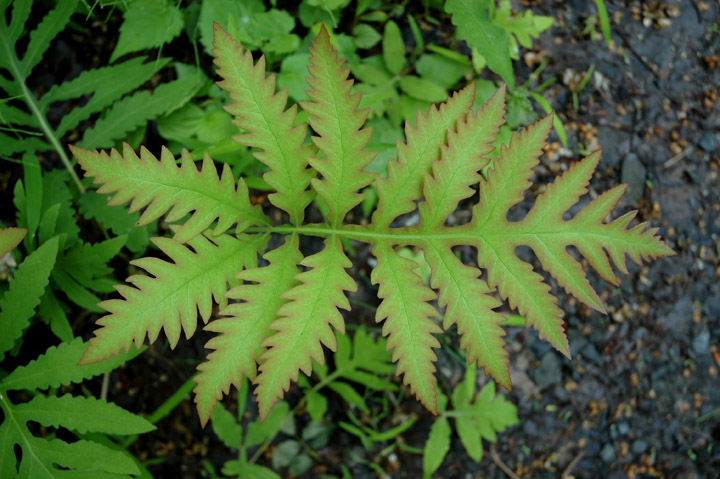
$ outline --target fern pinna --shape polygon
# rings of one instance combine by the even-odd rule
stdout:
[[[543,278],[513,252],[517,246],[530,246],[544,267],[565,290],[599,312],[605,310],[578,263],[566,250],[572,244],[605,280],[618,284],[611,262],[626,274],[625,254],[635,262],[674,254],[644,223],[628,228],[635,213],[627,214],[607,224],[603,222],[626,189],[619,185],[594,199],[568,221],[562,217],[587,191],[586,187],[600,159],[599,151],[580,161],[549,185],[522,221],[507,221],[508,209],[521,201],[553,122],[549,116],[516,135],[489,161],[504,114],[505,88],[500,88],[479,111],[472,112],[475,90],[471,84],[425,115],[419,114],[415,126],[406,126],[406,142],[398,145],[398,158],[389,162],[387,179],[365,172],[375,153],[365,149],[372,130],[363,127],[369,110],[359,108],[361,93],[352,93],[353,84],[324,27],[312,44],[308,80],[310,101],[300,103],[316,136],[306,145],[307,124],[296,124],[297,105],[287,108],[287,90],[276,91],[274,74],[266,77],[264,57],[254,62],[251,54],[215,24],[214,52],[222,87],[234,102],[227,109],[243,133],[234,139],[257,150],[254,156],[268,167],[263,179],[274,189],[269,202],[287,214],[290,222],[276,226],[250,199],[242,177],[235,184],[226,164],[220,177],[208,155],[199,170],[185,151],[179,163],[164,149],[159,160],[143,148],[139,155],[126,145],[123,153],[90,151],[72,147],[73,155],[103,193],[116,193],[111,202],[117,205],[131,201],[130,211],[144,210],[141,223],[152,221],[167,213],[167,222],[176,223],[174,238],[157,238],[155,243],[173,262],[148,257],[134,262],[150,274],[133,276],[117,290],[124,297],[99,304],[111,314],[103,316],[81,363],[97,362],[143,342],[146,335],[154,342],[162,328],[174,347],[183,328],[187,338],[196,330],[198,314],[216,336],[206,344],[212,351],[199,368],[195,397],[201,421],[206,423],[218,400],[246,376],[253,381],[263,418],[301,372],[310,375],[313,360],[323,364],[323,348],[336,349],[335,331],[344,332],[343,310],[351,309],[346,294],[357,289],[347,270],[352,264],[343,247],[342,238],[368,243],[378,262],[371,275],[381,301],[376,315],[406,385],[430,411],[437,412],[435,369],[439,313],[435,305],[446,308],[441,328],[447,329],[456,324],[469,363],[476,363],[507,389],[511,384],[496,291],[541,335],[566,356],[570,354],[559,307]],[[364,198],[360,191],[375,183],[380,201],[369,225],[346,224],[343,219]],[[423,249],[432,272],[429,288],[414,271],[418,264],[397,254],[396,248],[405,244]],[[451,228],[444,223],[460,202],[473,195],[477,185],[480,195],[469,223]],[[325,223],[304,224],[304,212],[315,197],[328,207]],[[323,237],[325,243],[319,252],[303,258],[297,236]],[[453,246],[472,246],[478,251],[477,265],[464,265],[453,252]],[[392,228],[395,218],[415,210],[419,199],[419,225]],[[281,246],[265,251],[271,233],[285,235]],[[210,321],[212,300],[221,305],[220,318]]]

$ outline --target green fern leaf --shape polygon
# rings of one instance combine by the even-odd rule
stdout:
[[[372,217],[372,222],[378,229],[388,227],[394,218],[414,210],[416,206],[414,200],[422,199],[425,174],[430,171],[433,163],[440,158],[441,147],[446,141],[448,132],[454,130],[458,121],[467,116],[475,97],[475,88],[474,83],[457,93],[438,109],[433,105],[427,115],[417,114],[416,127],[406,123],[406,143],[398,143],[398,160],[388,162],[388,177],[376,179],[379,200],[377,208]]]
[[[80,381],[113,369],[140,352],[135,350],[131,355],[124,354],[111,360],[89,366],[77,366],[78,361],[88,345],[81,340],[77,339],[49,349],[45,353],[27,365],[17,368],[0,381],[0,409],[4,418],[0,424],[0,477],[39,478],[75,477],[90,478],[127,478],[140,472],[133,459],[124,452],[99,443],[82,439],[71,443],[53,438],[54,434],[47,438],[38,438],[28,429],[28,422],[36,422],[47,427],[64,427],[78,433],[135,434],[155,429],[149,422],[110,403],[92,398],[64,396],[59,398],[35,393],[33,399],[26,403],[14,404],[6,394],[8,390],[24,389],[28,390],[52,388]]]
[[[73,194],[68,185],[68,181],[70,177],[66,171],[56,169],[42,174],[42,211],[46,212],[55,205],[59,205],[58,213],[56,222],[55,235],[65,235],[64,248],[66,249],[75,245],[79,238],[80,229],[75,219],[76,213],[73,203]]]
[[[507,354],[504,348],[504,331],[500,325],[506,318],[493,310],[502,304],[489,294],[493,291],[486,282],[479,279],[480,271],[463,264],[451,251],[451,244],[428,240],[424,245],[426,259],[432,271],[431,285],[440,290],[438,300],[440,307],[447,306],[442,327],[447,330],[455,323],[460,335],[460,348],[467,351],[467,364],[476,362],[497,382],[510,390],[511,384]]]
[[[156,229],[153,224],[137,226],[141,214],[137,212],[128,215],[124,208],[109,206],[111,195],[103,195],[91,190],[82,195],[78,199],[80,213],[87,219],[93,219],[111,231],[116,236],[127,236],[127,241],[125,245],[129,250],[135,253],[142,251],[150,242],[150,233]]]
[[[41,99],[39,103],[42,111],[47,111],[52,103],[75,98],[79,98],[91,92],[92,95],[86,104],[74,109],[63,117],[56,131],[57,137],[62,137],[81,122],[110,105],[124,95],[142,85],[156,72],[165,66],[170,60],[160,59],[154,62],[144,63],[147,58],[140,56],[117,65],[84,71],[78,77],[58,85],[53,86]]]
[[[225,79],[217,84],[228,92],[234,103],[225,109],[237,118],[234,124],[249,132],[234,138],[241,144],[262,150],[253,155],[271,169],[262,178],[277,191],[268,197],[272,203],[289,214],[291,223],[301,224],[304,214],[304,210],[312,200],[313,195],[307,188],[313,175],[312,170],[307,169],[308,159],[315,151],[311,148],[303,145],[306,134],[306,125],[293,126],[297,113],[296,105],[285,111],[287,89],[275,93],[275,75],[265,78],[265,60],[263,55],[254,65],[252,55],[239,44],[215,22],[214,27],[214,48],[215,62],[218,67],[217,73]]]
[[[456,429],[463,445],[471,458],[476,461],[480,461],[483,456],[482,440],[493,442],[497,441],[496,433],[504,431],[508,427],[519,423],[516,406],[501,396],[496,396],[494,383],[490,382],[483,387],[479,394],[475,395],[475,369],[469,368],[463,383],[454,390],[451,398],[454,411]]]
[[[289,290],[298,283],[295,277],[298,273],[297,266],[302,259],[297,244],[297,236],[293,236],[290,240],[282,246],[266,254],[265,258],[270,264],[264,267],[245,270],[238,275],[238,279],[248,282],[231,289],[227,294],[228,298],[238,301],[225,307],[220,313],[227,318],[212,321],[204,329],[221,334],[208,342],[206,348],[216,350],[208,356],[208,361],[198,367],[200,372],[196,377],[195,399],[202,424],[206,423],[216,403],[223,395],[228,393],[231,384],[240,389],[244,377],[254,380],[257,374],[257,361],[266,349],[262,344],[271,333],[269,326],[277,317],[278,309],[288,301],[277,292]]]
[[[151,48],[160,47],[164,44],[169,42],[183,31],[184,20],[182,11],[176,6],[168,5],[168,1],[152,0],[137,0],[129,4],[124,14],[124,20],[120,27],[120,36],[110,59],[110,63],[127,53]]]
[[[362,170],[374,160],[375,153],[363,149],[372,136],[372,129],[361,129],[369,113],[369,109],[357,110],[361,97],[359,92],[351,94],[353,81],[347,79],[350,69],[343,66],[344,60],[339,60],[336,51],[332,48],[327,31],[323,24],[319,34],[310,47],[310,61],[308,83],[313,89],[306,92],[313,102],[301,102],[302,109],[309,114],[310,125],[321,136],[314,136],[313,141],[326,158],[310,158],[310,164],[322,175],[322,179],[313,178],[312,186],[325,201],[329,209],[328,222],[333,226],[340,225],[347,212],[362,201],[364,195],[356,193],[372,182],[373,175]]]
[[[78,365],[89,344],[76,337],[73,341],[48,348],[45,353],[26,365],[14,369],[0,384],[1,390],[39,389],[56,388],[63,384],[79,383],[85,380],[113,370],[137,356],[145,349],[132,348],[127,352],[122,352],[108,360],[87,365],[79,366]]]
[[[260,150],[255,156],[271,169],[263,178],[276,191],[270,197],[273,204],[290,215],[290,224],[274,226],[262,214],[252,215],[243,183],[241,196],[232,187],[212,197],[200,195],[176,206],[178,191],[192,191],[192,180],[182,181],[182,188],[164,186],[180,174],[168,153],[161,162],[141,160],[129,152],[125,161],[117,154],[78,152],[89,176],[102,176],[103,168],[116,171],[99,181],[107,191],[119,191],[112,202],[133,201],[132,211],[147,207],[140,221],[154,220],[173,207],[168,219],[175,222],[195,209],[185,228],[196,234],[217,219],[216,235],[238,222],[239,241],[228,235],[217,236],[213,251],[233,242],[255,242],[231,264],[215,252],[204,261],[188,261],[193,255],[172,239],[157,242],[176,263],[142,259],[138,264],[156,277],[131,277],[137,288],[120,287],[124,299],[102,303],[112,314],[100,320],[101,328],[86,357],[106,357],[149,335],[152,341],[165,326],[172,345],[178,338],[181,319],[186,330],[194,330],[199,302],[204,320],[213,296],[224,307],[223,288],[236,277],[241,284],[227,295],[236,302],[222,310],[224,317],[206,328],[220,334],[207,344],[214,350],[201,368],[195,398],[204,423],[223,394],[247,377],[255,381],[261,416],[266,417],[301,371],[327,378],[322,345],[334,350],[340,341],[336,365],[359,373],[342,378],[369,385],[368,371],[353,367],[359,355],[349,356],[340,309],[350,309],[345,293],[357,287],[346,271],[351,265],[340,240],[367,242],[378,262],[370,276],[381,302],[376,314],[398,372],[419,400],[435,413],[438,404],[433,349],[439,347],[434,293],[415,272],[418,264],[397,254],[396,249],[408,246],[423,249],[439,308],[445,308],[444,330],[456,324],[469,364],[477,363],[501,385],[511,387],[502,324],[494,289],[558,350],[570,355],[560,310],[544,279],[514,253],[517,246],[531,247],[547,273],[571,294],[599,311],[605,311],[578,262],[566,250],[573,245],[608,282],[617,283],[612,264],[627,273],[626,256],[635,262],[674,254],[644,223],[630,228],[631,213],[607,224],[603,223],[625,189],[619,186],[597,197],[567,221],[562,217],[584,195],[599,158],[599,152],[574,165],[545,190],[522,221],[507,221],[508,210],[522,200],[552,123],[551,116],[512,136],[498,152],[493,146],[503,121],[505,89],[501,88],[480,111],[473,114],[474,84],[459,92],[439,108],[432,106],[427,116],[417,115],[417,127],[406,127],[407,143],[398,145],[398,160],[389,162],[387,179],[375,178],[379,201],[370,225],[343,224],[344,217],[363,197],[357,193],[372,177],[363,172],[373,154],[364,150],[369,132],[362,128],[366,113],[358,109],[359,97],[352,94],[348,73],[330,45],[325,29],[311,46],[309,102],[303,104],[315,132],[316,149],[304,144],[306,125],[294,126],[296,106],[286,111],[287,91],[275,92],[275,77],[265,77],[263,57],[254,64],[251,54],[215,24],[215,56],[224,87],[234,102],[228,109],[245,132],[237,141]],[[317,192],[329,208],[323,223],[303,225],[304,210]],[[480,193],[469,223],[458,226],[447,224],[456,207],[474,195],[476,185]],[[255,254],[262,251],[269,234],[290,235],[283,246],[264,255],[270,264],[257,268]],[[300,261],[299,234],[324,238],[324,249]],[[159,190],[153,193],[122,181],[129,161],[138,180],[146,175]],[[171,318],[154,308],[165,299],[182,297],[189,309],[176,308]],[[364,404],[349,384],[337,381],[327,385],[360,407]],[[452,249],[463,246],[476,248],[478,267],[463,264]],[[393,220],[418,208],[419,225],[391,228]],[[211,269],[215,283],[198,293],[183,277],[204,278]],[[219,205],[242,205],[220,215]],[[468,5],[452,0],[455,15]],[[135,314],[139,311],[154,311],[150,317]],[[210,244],[203,236],[192,241]],[[201,209],[206,201],[213,214]],[[483,279],[479,267],[488,271]]]
[[[154,244],[175,262],[170,263],[154,258],[145,258],[133,261],[134,265],[147,271],[151,276],[134,275],[127,280],[135,286],[117,286],[118,291],[125,300],[108,300],[99,304],[111,314],[98,319],[99,328],[90,342],[90,346],[84,355],[81,364],[88,364],[108,358],[123,350],[127,351],[133,342],[139,347],[147,335],[152,343],[163,328],[172,348],[176,345],[182,329],[189,339],[196,329],[198,308],[203,321],[207,322],[210,316],[213,297],[222,307],[226,302],[224,295],[228,282],[245,266],[255,266],[257,251],[263,248],[266,238],[262,236],[234,238],[227,235],[216,236],[212,242],[201,235],[188,242],[194,253],[177,241],[166,238],[154,238]]]
[[[542,281],[542,277],[532,271],[531,265],[519,259],[514,252],[517,243],[504,236],[479,235],[473,242],[478,248],[478,266],[488,269],[488,280],[491,285],[498,288],[502,296],[526,318],[529,324],[537,328],[541,338],[545,338],[556,348],[569,358],[570,352],[562,321],[562,311],[557,307],[555,298],[550,294],[550,287]],[[507,229],[506,213],[509,208],[522,200],[522,193],[530,184],[529,180],[552,124],[552,117],[547,117],[518,136],[513,137],[509,146],[503,148],[488,175],[488,180],[481,182],[480,200],[473,210],[473,231],[478,232],[502,231]]]
[[[193,210],[190,218],[175,234],[175,239],[180,242],[186,242],[206,229],[217,219],[218,223],[212,234],[218,235],[225,231],[237,221],[239,231],[252,224],[265,224],[269,223],[259,206],[251,206],[247,187],[242,179],[238,180],[237,190],[230,167],[225,165],[220,179],[210,157],[206,155],[203,160],[202,169],[198,171],[189,153],[184,149],[180,168],[169,150],[163,149],[160,161],[143,147],[139,156],[125,143],[122,156],[114,149],[110,153],[91,151],[71,146],[72,153],[89,176],[95,178],[95,183],[102,184],[97,193],[116,193],[109,205],[120,205],[132,200],[130,213],[145,208],[138,223],[144,225],[156,220],[170,210],[166,220],[171,223],[180,220]]]
[[[487,3],[468,0],[446,0],[445,5],[445,11],[452,14],[451,21],[457,28],[458,37],[467,42],[468,46],[477,50],[487,62],[489,68],[500,76],[514,90],[514,80],[513,69],[510,57],[510,37],[506,31],[492,20],[487,18]]]
[[[12,348],[16,340],[22,335],[22,331],[27,327],[35,309],[39,303],[44,290],[48,283],[49,277],[55,263],[58,249],[58,237],[48,241],[27,257],[18,268],[13,279],[10,281],[9,288],[0,301],[0,327],[4,333],[0,336],[0,360],[4,357],[5,353]]]
[[[92,244],[80,242],[66,252],[62,257],[58,258],[54,272],[61,271],[73,279],[83,288],[97,292],[112,292],[115,281],[108,277],[114,270],[108,266],[108,262],[119,253],[127,238],[123,236],[118,236],[103,242]]]
[[[199,79],[191,75],[168,83],[164,84],[156,88],[152,94],[148,91],[140,91],[113,104],[104,117],[97,121],[93,127],[85,131],[79,146],[88,149],[93,148],[112,147],[117,140],[123,139],[128,132],[169,111],[181,105],[183,98],[188,99],[192,96],[192,92]]]
[[[435,293],[423,285],[421,279],[414,271],[418,264],[413,261],[402,257],[384,243],[379,243],[373,247],[373,252],[378,261],[371,277],[372,282],[379,285],[378,296],[383,299],[376,313],[376,321],[385,321],[383,328],[383,335],[388,337],[388,348],[393,350],[393,361],[397,361],[397,375],[404,374],[404,383],[409,385],[416,396],[430,411],[436,414],[437,408],[434,373],[435,369],[433,364],[437,357],[432,349],[441,346],[433,334],[438,334],[442,331],[430,318],[438,315],[437,311],[427,302],[435,299]]]
[[[70,395],[65,395],[61,397],[50,397],[39,395],[33,398],[30,402],[14,406],[14,418],[21,422],[34,421],[48,427],[63,427],[83,434],[87,432],[98,432],[106,434],[125,435],[144,433],[156,429],[153,425],[143,418],[134,415],[111,403],[91,397],[74,397]]]
[[[485,156],[495,150],[491,143],[495,141],[500,127],[504,122],[505,87],[502,87],[490,98],[485,106],[474,115],[469,115],[466,121],[458,121],[457,132],[449,131],[446,144],[441,149],[441,158],[432,164],[432,175],[426,177],[424,184],[424,196],[426,201],[420,204],[421,231],[429,231],[443,226],[446,218],[456,209],[459,201],[473,195],[472,185],[477,184],[481,177],[479,171],[489,164],[489,159]]]
[[[43,439],[33,436],[25,425],[13,424],[8,420],[0,426],[0,450],[3,454],[0,458],[0,474],[8,478],[17,477],[21,478],[56,479],[60,477],[73,477],[87,479],[131,479],[131,475],[136,475],[141,473],[134,461],[121,451],[115,450],[95,442],[84,440],[68,443],[58,439]],[[23,454],[19,474],[15,469],[16,458],[14,450],[16,446]]]
[[[15,79],[15,83],[8,82],[4,77],[0,86],[12,96],[21,96],[21,89],[32,70],[41,60],[50,43],[65,26],[74,12],[78,0],[61,0],[57,2],[57,6],[47,14],[30,34],[30,39],[22,59],[18,59],[16,52],[15,45],[23,32],[23,28],[29,16],[30,10],[33,2],[29,0],[24,2],[13,2],[12,18],[9,26],[6,22],[5,10],[7,6],[2,7],[2,20],[0,20],[0,60]]]
[[[297,380],[299,369],[307,375],[311,374],[313,359],[320,364],[324,363],[322,344],[334,351],[336,347],[335,336],[330,326],[344,334],[344,321],[338,309],[351,309],[343,291],[355,291],[357,287],[345,270],[351,266],[350,260],[345,256],[339,237],[330,237],[325,242],[325,247],[321,252],[305,258],[300,264],[311,269],[295,276],[300,284],[287,291],[283,296],[288,301],[278,311],[278,319],[271,323],[270,328],[277,331],[262,344],[268,348],[261,358],[264,362],[260,368],[261,373],[256,379],[256,392],[260,405],[260,416],[266,418],[273,405],[289,387],[291,379]]]

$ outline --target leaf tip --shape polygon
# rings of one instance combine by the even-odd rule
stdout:
[[[85,366],[97,363],[109,358],[109,357],[101,351],[99,353],[97,346],[96,348],[91,339],[90,344],[83,354],[80,360],[77,364],[79,366]]]

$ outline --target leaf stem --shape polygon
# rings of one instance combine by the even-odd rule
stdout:
[[[29,90],[16,62],[12,61],[10,66],[13,75],[20,86],[25,102],[35,116],[38,120],[40,127],[49,141],[60,157],[60,158],[76,185],[80,193],[84,193],[85,189],[75,171],[66,152],[55,135],[55,133],[40,110],[35,97]]]

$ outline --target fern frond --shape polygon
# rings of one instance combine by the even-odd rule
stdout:
[[[30,33],[30,41],[26,50],[19,69],[19,75],[18,80],[23,80],[27,79],[33,69],[41,60],[50,43],[65,27],[76,8],[78,0],[59,0],[56,7],[45,16],[42,21],[38,24],[37,28]]]
[[[461,91],[457,92],[445,103],[438,108],[434,104],[426,116],[418,112],[416,126],[405,123],[406,143],[398,143],[398,159],[388,161],[388,178],[378,178],[376,182],[378,193],[378,205],[372,217],[372,224],[378,229],[387,228],[396,217],[415,210],[414,200],[422,198],[425,174],[431,171],[432,164],[440,158],[441,147],[446,141],[448,132],[455,129],[458,121],[466,117],[473,103],[475,95],[475,84],[471,83]]]
[[[78,365],[89,344],[76,337],[73,341],[48,348],[45,353],[26,365],[18,367],[2,380],[2,390],[38,389],[57,388],[63,384],[79,383],[85,380],[115,369],[140,354],[144,349],[131,348],[128,352],[122,352],[108,360],[87,365],[79,366]]]
[[[607,281],[618,283],[612,266],[627,273],[626,256],[635,262],[674,254],[644,223],[630,228],[634,213],[604,224],[625,188],[620,186],[598,196],[567,221],[562,218],[582,197],[601,156],[594,154],[571,167],[544,191],[522,221],[508,221],[508,210],[522,201],[553,121],[549,116],[510,138],[508,146],[492,151],[504,114],[504,86],[477,113],[473,113],[474,83],[417,119],[416,127],[406,126],[406,143],[398,143],[398,160],[389,162],[387,179],[377,178],[378,206],[369,225],[342,223],[363,196],[357,191],[371,183],[372,176],[363,171],[374,155],[364,149],[371,131],[362,127],[368,112],[357,109],[360,102],[324,28],[311,45],[309,102],[301,103],[315,132],[314,146],[304,145],[307,125],[295,126],[297,106],[286,110],[287,90],[275,93],[275,76],[266,77],[263,56],[255,63],[251,55],[215,23],[214,53],[222,83],[234,103],[227,108],[243,132],[236,140],[259,151],[254,155],[270,169],[263,177],[274,190],[270,202],[288,213],[291,224],[273,226],[257,207],[251,207],[244,182],[236,189],[227,170],[219,180],[207,156],[199,173],[185,152],[180,169],[167,151],[158,161],[144,150],[139,158],[126,147],[125,157],[75,149],[83,166],[102,186],[99,192],[115,192],[114,205],[132,201],[131,212],[145,208],[139,222],[146,223],[170,211],[167,221],[178,221],[193,212],[174,240],[155,240],[175,263],[146,258],[135,263],[156,277],[134,276],[129,281],[137,287],[118,287],[124,299],[101,303],[110,312],[82,361],[98,360],[144,340],[147,333],[153,341],[163,327],[174,346],[182,328],[190,335],[196,326],[198,305],[206,321],[213,295],[223,305],[226,283],[239,284],[226,295],[235,302],[222,310],[223,317],[206,327],[219,335],[208,341],[209,361],[200,367],[195,399],[203,424],[232,383],[238,387],[245,376],[255,381],[261,417],[265,417],[301,371],[310,375],[314,364],[325,379],[323,345],[334,351],[345,328],[341,309],[351,309],[344,293],[357,287],[346,271],[351,265],[340,240],[347,239],[368,243],[377,263],[370,277],[381,300],[375,319],[381,323],[397,370],[414,395],[434,413],[438,407],[434,360],[441,328],[432,320],[439,314],[431,304],[436,295],[414,271],[418,264],[397,254],[396,247],[407,245],[423,248],[440,308],[445,308],[444,329],[456,324],[469,364],[477,363],[502,386],[511,387],[501,317],[494,289],[561,353],[570,354],[560,309],[548,283],[514,252],[519,247],[531,247],[545,271],[567,291],[594,309],[605,311],[582,268],[567,250],[572,245]],[[469,223],[450,227],[445,223],[459,204],[473,195],[476,184],[480,193]],[[303,225],[304,210],[317,192],[330,210],[323,223]],[[271,234],[291,235],[284,245],[264,255],[269,265],[257,268],[256,257]],[[325,238],[324,249],[301,260],[299,234]],[[216,236],[238,223],[237,233],[258,233],[257,238],[218,236],[212,241],[197,235],[217,220]],[[452,249],[463,245],[477,248],[477,267],[464,265]],[[395,218],[415,210],[418,201],[419,225],[390,228]],[[346,383],[334,381],[328,386],[350,398],[355,391]],[[339,369],[353,363],[346,351],[335,356]],[[455,2],[453,18],[472,7]],[[370,382],[366,371],[344,379]],[[176,241],[191,240],[195,254]],[[474,451],[481,447],[474,429]]]
[[[208,228],[214,220],[218,221],[212,233],[218,236],[237,222],[240,231],[253,224],[269,224],[259,205],[251,205],[246,184],[241,177],[238,181],[237,188],[230,168],[226,163],[219,178],[214,164],[206,153],[199,172],[188,151],[183,150],[179,168],[172,153],[163,147],[160,161],[146,149],[142,147],[138,157],[129,145],[124,144],[123,156],[113,149],[110,153],[85,150],[71,145],[72,153],[86,172],[86,176],[93,177],[96,184],[101,184],[98,193],[115,193],[109,205],[121,205],[131,200],[130,213],[145,208],[138,223],[142,225],[150,223],[170,211],[166,219],[169,223],[179,221],[192,211],[191,217],[175,232],[175,239],[180,242],[186,242]]]
[[[421,402],[433,413],[437,413],[436,381],[433,374],[435,370],[434,362],[437,358],[432,349],[441,346],[433,334],[438,334],[442,331],[430,318],[438,315],[437,311],[428,303],[436,297],[434,292],[422,284],[422,280],[414,271],[418,264],[401,256],[384,243],[378,242],[372,249],[373,254],[377,259],[377,264],[371,275],[371,282],[379,285],[378,296],[382,301],[376,312],[376,322],[385,321],[383,325],[383,336],[388,336],[387,347],[393,351],[393,361],[397,362],[397,375],[404,375],[404,383],[410,385],[411,390]]]
[[[116,141],[125,137],[127,133],[151,120],[160,116],[182,104],[182,100],[190,98],[198,80],[195,76],[188,76],[171,82],[160,85],[152,93],[148,91],[139,91],[113,104],[105,116],[97,121],[93,127],[85,131],[79,146],[88,149],[112,147]]]
[[[284,245],[268,253],[264,257],[270,264],[264,267],[247,269],[238,275],[238,279],[247,282],[232,289],[227,293],[227,297],[237,301],[224,308],[220,314],[226,317],[210,322],[204,329],[220,334],[206,343],[206,348],[215,350],[208,356],[207,361],[198,366],[199,374],[194,378],[197,385],[194,390],[196,402],[202,425],[206,424],[218,400],[229,392],[230,384],[241,389],[244,376],[253,381],[257,374],[257,361],[266,349],[262,344],[267,337],[272,333],[269,327],[277,317],[278,309],[287,302],[279,293],[291,289],[299,282],[294,278],[298,273],[297,266],[302,259],[298,246],[298,236],[292,236]]]
[[[312,360],[324,364],[323,345],[334,351],[336,347],[335,335],[330,326],[344,334],[344,321],[339,309],[350,310],[350,305],[343,291],[356,292],[356,284],[346,271],[352,264],[345,254],[339,238],[331,235],[326,241],[324,249],[318,253],[305,258],[300,264],[311,269],[295,276],[300,283],[282,295],[288,301],[278,311],[278,318],[269,327],[276,331],[262,344],[268,348],[261,358],[264,362],[260,367],[260,373],[255,381],[261,417],[265,419],[273,405],[289,387],[291,379],[297,380],[299,370],[310,376],[312,369]]]
[[[144,63],[147,58],[140,56],[116,65],[90,70],[85,70],[77,77],[59,85],[55,85],[41,98],[39,103],[42,110],[47,111],[53,102],[82,97],[90,93],[92,95],[86,104],[76,108],[64,115],[56,131],[57,137],[62,137],[68,131],[74,128],[83,120],[87,119],[93,114],[112,104],[124,95],[140,86],[145,82],[157,71],[162,68],[168,63],[170,59],[160,59],[154,62]]]
[[[22,86],[34,67],[40,62],[44,53],[58,33],[64,29],[74,11],[78,0],[60,0],[55,7],[40,22],[35,29],[30,32],[28,44],[22,59],[18,58],[15,44],[20,39],[31,10],[32,0],[21,2],[13,2],[13,6],[10,24],[8,26],[5,11],[6,7],[2,7],[2,17],[0,21],[0,61],[8,70],[16,82],[10,82],[3,78],[0,87],[7,91],[10,96],[22,96]]]
[[[126,453],[95,442],[84,440],[68,443],[58,439],[43,439],[33,436],[25,425],[13,424],[7,420],[0,428],[0,441],[8,446],[3,452],[10,452],[0,463],[0,473],[3,477],[42,478],[52,479],[57,477],[105,479],[132,479],[131,476],[141,473],[134,461]],[[16,447],[23,452],[19,476],[15,470],[16,457],[14,451]]]
[[[12,348],[16,340],[22,335],[22,331],[27,327],[32,316],[49,281],[50,274],[55,263],[58,249],[58,238],[56,237],[46,242],[24,260],[18,268],[13,279],[9,282],[9,288],[0,300],[0,327],[3,333],[0,337],[0,361],[4,357],[5,353]]]
[[[357,110],[362,95],[358,92],[351,94],[353,81],[348,79],[350,68],[343,66],[345,60],[338,59],[337,52],[331,45],[327,30],[322,24],[320,32],[310,47],[310,61],[308,83],[312,89],[306,92],[313,102],[301,102],[302,109],[308,113],[310,125],[319,136],[313,136],[313,141],[326,158],[309,158],[310,165],[322,175],[322,179],[312,178],[312,186],[325,201],[329,209],[328,221],[331,226],[339,226],[348,211],[361,202],[364,195],[357,192],[373,182],[373,175],[364,171],[365,167],[371,163],[376,153],[364,149],[372,135],[372,128],[361,129],[370,111],[368,107],[362,110]]]
[[[98,432],[106,434],[117,434],[122,435],[139,434],[156,429],[153,425],[146,420],[127,411],[112,403],[91,397],[75,397],[68,395],[58,397],[38,395],[26,403],[15,405],[13,409],[15,419],[21,422],[35,421],[44,426],[51,427],[63,427],[83,434],[87,432]]]
[[[532,271],[532,266],[515,256],[514,248],[522,244],[513,237],[483,235],[484,232],[501,231],[508,229],[506,215],[509,208],[523,199],[523,191],[529,187],[533,168],[537,163],[552,123],[552,117],[548,116],[512,138],[508,146],[502,148],[500,154],[494,161],[494,166],[488,173],[488,179],[481,181],[480,200],[473,210],[473,230],[479,233],[474,245],[478,248],[478,265],[488,270],[488,282],[499,289],[501,296],[505,299],[525,317],[528,323],[538,330],[541,338],[545,338],[562,353],[569,357],[569,348],[562,321],[562,311],[557,307],[555,297],[550,294],[550,287],[542,281],[542,277]]]
[[[28,403],[14,404],[5,392],[9,390],[25,389],[30,390],[52,388],[80,381],[113,369],[139,353],[139,351],[90,366],[78,366],[77,362],[88,345],[78,338],[69,343],[63,343],[56,347],[50,347],[45,353],[27,365],[17,368],[0,381],[0,478],[56,478],[60,477],[97,478],[130,478],[130,474],[140,473],[135,463],[125,452],[85,439],[69,443],[53,438],[54,434],[47,438],[36,438],[27,426],[30,421],[52,428],[65,427],[78,433],[133,434],[145,432],[155,428],[148,421],[123,410],[116,405],[92,398],[67,396],[56,397],[35,393]]]
[[[600,159],[599,152],[591,155],[572,167],[548,187],[522,221],[509,223],[506,218],[507,210],[522,199],[522,193],[529,185],[529,178],[551,124],[551,118],[547,117],[513,139],[494,161],[494,168],[489,171],[487,181],[481,181],[479,204],[473,210],[473,218],[469,229],[476,238],[473,242],[478,249],[478,264],[487,269],[489,281],[531,324],[560,351],[569,356],[569,349],[562,325],[561,312],[548,286],[529,264],[518,259],[513,250],[518,246],[526,245],[532,248],[544,268],[570,293],[589,306],[603,312],[604,307],[589,283],[580,265],[565,249],[573,244],[595,269],[611,283],[617,281],[605,251],[620,270],[626,274],[625,254],[635,262],[675,254],[655,236],[656,229],[645,230],[644,223],[627,230],[634,213],[628,214],[608,224],[602,224],[623,193],[625,187],[617,187],[601,195],[578,212],[573,219],[565,221],[561,216],[587,191],[586,187]]]
[[[424,183],[424,196],[426,201],[419,206],[421,225],[420,230],[427,231],[443,226],[446,219],[455,209],[460,201],[472,195],[474,191],[470,186],[478,183],[481,178],[479,172],[490,162],[486,155],[495,150],[491,144],[495,139],[500,127],[504,122],[505,89],[504,85],[491,97],[483,108],[474,114],[469,114],[467,119],[458,121],[457,131],[449,130],[447,138],[447,145],[442,145],[440,160],[432,163],[432,174],[427,176]]]
[[[308,127],[304,124],[293,127],[298,110],[295,105],[285,111],[288,93],[287,88],[275,93],[275,75],[265,76],[265,59],[263,55],[254,65],[251,53],[238,44],[219,24],[214,23],[214,48],[215,62],[218,67],[217,73],[225,79],[217,84],[228,92],[234,103],[225,109],[236,118],[235,125],[249,132],[235,137],[240,144],[262,150],[254,153],[255,157],[271,169],[262,178],[277,191],[268,196],[272,204],[288,213],[292,224],[302,224],[305,209],[312,200],[314,194],[307,189],[313,174],[312,169],[307,169],[308,158],[314,154],[314,149],[303,145]]]
[[[455,323],[460,335],[460,348],[467,350],[467,364],[477,362],[497,383],[511,390],[511,384],[507,353],[504,349],[504,331],[500,325],[506,318],[493,310],[501,304],[489,294],[493,292],[486,282],[478,278],[480,271],[464,264],[453,254],[450,243],[428,240],[423,246],[425,257],[432,271],[431,286],[440,290],[438,300],[440,307],[447,306],[442,327],[447,330]]]
[[[115,287],[124,299],[106,300],[99,305],[111,314],[98,319],[100,327],[90,341],[90,345],[80,364],[88,364],[108,358],[130,348],[133,342],[139,347],[147,335],[151,343],[156,340],[162,327],[172,348],[176,345],[182,328],[188,338],[194,333],[197,323],[198,308],[204,322],[208,321],[212,307],[212,300],[224,307],[227,301],[224,295],[228,284],[242,268],[256,265],[258,250],[262,250],[267,239],[264,235],[252,237],[242,236],[238,239],[227,235],[220,235],[210,240],[200,234],[188,243],[194,253],[181,243],[168,238],[154,238],[153,243],[175,262],[171,263],[155,258],[142,258],[131,263],[145,270],[152,276],[136,275],[127,279],[134,287],[123,285]]]

